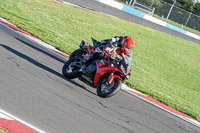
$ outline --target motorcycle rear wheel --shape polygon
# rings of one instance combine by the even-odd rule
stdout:
[[[105,77],[100,79],[100,80],[97,85],[97,92],[98,96],[103,97],[101,98],[106,98],[110,97],[114,95],[120,90],[122,85],[122,81],[119,79],[115,78],[111,84],[107,85],[106,84],[108,77],[108,76]]]
[[[70,66],[71,64],[75,59],[70,59],[66,62],[65,62],[64,66],[63,64],[62,72],[65,77],[69,79],[73,79],[78,77],[78,73],[80,69],[81,68],[73,67]]]

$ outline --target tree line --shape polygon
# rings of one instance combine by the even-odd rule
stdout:
[[[200,14],[200,3],[198,0],[195,4],[194,1],[195,0],[176,0],[176,1],[175,5],[186,10],[195,14],[199,16]],[[162,0],[171,4],[175,3],[174,2],[174,0]],[[148,0],[153,2],[156,1],[161,1],[159,0]]]

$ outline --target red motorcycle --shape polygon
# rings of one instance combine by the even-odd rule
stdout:
[[[88,58],[93,55],[94,52],[98,50],[102,46],[98,46],[98,41],[92,38],[93,44],[93,46],[87,43],[80,47],[80,49],[75,50],[70,56],[69,60],[65,63],[62,69],[62,72],[65,77],[71,79],[77,78],[77,77],[82,81],[88,84],[93,87],[97,88],[97,95],[103,98],[110,97],[116,94],[121,88],[122,84],[125,80],[129,78],[130,74],[130,70],[129,65],[130,67],[131,56],[129,55],[123,57],[121,61],[114,59],[108,57],[112,57],[113,56],[109,56],[106,58],[88,61]]]

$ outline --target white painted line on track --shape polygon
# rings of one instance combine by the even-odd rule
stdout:
[[[6,115],[2,113],[1,112],[2,112],[0,108],[0,119],[1,118],[3,118],[9,120],[15,120],[13,119],[10,117],[9,117]]]
[[[13,120],[12,119],[17,121],[31,128],[31,129],[35,129],[34,130],[40,133],[45,133],[45,132],[38,128],[37,128],[34,126],[26,122],[11,114],[1,109],[0,110],[0,118],[4,118],[9,120]]]

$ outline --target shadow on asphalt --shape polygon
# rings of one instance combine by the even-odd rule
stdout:
[[[44,69],[44,70],[49,72],[65,80],[66,80],[71,83],[77,86],[78,86],[83,89],[95,95],[96,95],[96,94],[89,90],[84,87],[76,82],[75,82],[72,80],[66,78],[60,73],[47,66],[46,66],[43,64],[28,56],[8,46],[3,44],[0,44],[0,46],[9,51],[13,53],[23,59],[40,68]],[[39,48],[35,48],[43,52],[43,53],[47,53],[42,51],[44,50],[40,50]],[[28,43],[22,42],[26,44]]]
[[[32,48],[50,57],[62,63],[66,62],[65,61],[59,58],[52,54],[47,50],[46,51],[42,49],[40,48],[42,47],[37,47],[32,44],[29,43],[20,39],[15,37],[15,39],[16,39],[21,42],[23,42],[21,43]]]

